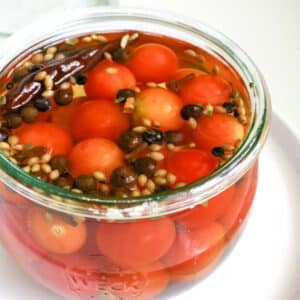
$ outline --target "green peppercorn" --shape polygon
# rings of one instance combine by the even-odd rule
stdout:
[[[184,138],[183,133],[178,131],[166,131],[165,134],[164,138],[166,142],[167,143],[171,144],[178,145],[182,143]]]
[[[149,157],[141,157],[143,158],[138,158],[134,163],[134,168],[138,174],[144,174],[149,177],[153,176],[156,170],[157,164],[155,160]]]
[[[137,176],[136,175],[134,171],[127,167],[119,167],[113,171],[110,178],[110,182],[113,187],[120,188],[124,187],[129,189],[135,186]]]
[[[50,161],[50,164],[53,170],[57,169],[61,174],[62,174],[68,171],[69,165],[69,161],[67,157],[63,155],[55,155],[57,156],[53,156]]]
[[[36,121],[39,115],[39,110],[38,112],[37,108],[30,106],[22,108],[20,114],[22,118],[23,122],[28,123],[32,123]]]
[[[140,145],[141,145],[143,141],[141,136],[140,134],[133,131],[129,131],[122,133],[119,137],[117,142],[121,149],[127,152],[130,152],[134,150]]]
[[[54,98],[56,103],[59,105],[67,105],[72,102],[73,98],[73,93],[71,89],[69,90],[58,90],[55,94]]]
[[[79,175],[75,180],[75,186],[84,192],[86,192],[91,191],[96,189],[96,179],[91,175]]]
[[[15,129],[21,126],[22,124],[22,117],[17,113],[9,113],[4,116],[4,124],[7,128],[11,129]]]

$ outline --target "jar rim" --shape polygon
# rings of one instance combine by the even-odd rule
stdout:
[[[88,20],[95,22],[104,22],[109,19],[123,20],[156,24],[161,24],[169,28],[174,27],[177,31],[182,31],[209,42],[215,53],[224,57],[225,61],[230,63],[243,79],[248,92],[251,105],[252,120],[247,134],[239,148],[230,160],[209,176],[194,182],[184,187],[159,193],[153,195],[130,198],[101,197],[94,198],[86,195],[73,193],[42,181],[24,171],[8,159],[4,154],[0,154],[0,180],[16,192],[39,204],[76,215],[107,219],[111,219],[106,206],[118,213],[114,218],[126,219],[146,217],[145,212],[149,215],[162,215],[171,213],[200,204],[224,190],[240,178],[254,163],[266,139],[269,130],[271,111],[270,97],[263,77],[253,62],[241,48],[231,40],[216,30],[196,20],[155,10],[147,10],[132,8],[95,8],[81,9],[68,13],[63,13],[52,15],[25,28],[6,40],[0,48],[0,64],[1,74],[6,70],[11,61],[21,55],[25,55],[24,51],[33,45],[39,45],[56,41],[65,34],[76,34],[75,30],[70,31],[73,26],[80,28]],[[72,200],[73,203],[56,201],[61,198]],[[98,208],[91,209],[90,204],[99,204]],[[123,207],[129,205],[122,209],[114,207],[121,203]],[[53,24],[51,30],[44,24]],[[129,30],[132,28],[124,28],[120,27],[119,30]]]

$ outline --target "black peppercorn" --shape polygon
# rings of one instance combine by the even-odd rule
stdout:
[[[39,97],[34,100],[34,107],[39,110],[38,111],[42,112],[46,112],[47,111],[51,108],[51,104],[49,99],[44,97]]]
[[[32,66],[31,66],[29,70],[29,72],[33,73],[41,70],[44,66],[45,65],[40,64],[36,64]]]
[[[203,108],[201,106],[192,104],[188,104],[183,107],[181,111],[181,115],[184,120],[189,120],[191,118],[198,119],[201,115]]]
[[[123,63],[129,60],[130,59],[130,55],[128,51],[127,50],[122,48],[118,48],[118,49],[113,50],[111,54],[114,61],[121,63]]]
[[[6,84],[6,89],[9,90],[13,88],[14,84],[13,82],[10,82]]]
[[[143,132],[142,137],[145,142],[149,144],[161,144],[163,141],[163,133],[161,131],[154,129],[150,129]]]
[[[110,182],[113,187],[120,188],[124,187],[129,189],[135,186],[136,180],[136,174],[130,168],[126,167],[119,167],[113,171],[110,178]]]
[[[54,96],[55,102],[59,105],[66,105],[72,102],[73,98],[73,95],[72,90],[58,90],[55,94],[55,98]]]
[[[211,152],[212,152],[213,155],[217,157],[220,157],[224,155],[224,148],[222,147],[214,147]]]
[[[164,137],[166,142],[171,144],[178,145],[182,143],[184,138],[183,133],[178,131],[168,131],[166,132],[165,133],[165,137]]]
[[[91,191],[96,189],[96,179],[91,175],[79,175],[75,180],[75,186],[84,192],[86,192]]]
[[[131,97],[135,97],[136,93],[134,90],[125,88],[126,89],[122,89],[118,91],[115,102],[119,103],[123,102],[127,100],[127,98]]]
[[[26,107],[23,107],[20,113],[20,114],[22,118],[23,122],[28,123],[32,123],[36,121],[39,115],[39,111],[34,107],[30,106]]]
[[[81,74],[77,74],[75,77],[76,82],[78,85],[82,85],[86,84],[87,80],[87,77],[85,75]]]
[[[133,131],[129,131],[122,133],[118,139],[118,141],[117,142],[121,149],[127,152],[130,152],[134,150],[140,145],[143,143],[142,138],[140,134]]]
[[[71,187],[73,184],[73,180],[69,177],[59,177],[58,179],[54,181],[54,184],[62,188]]]
[[[17,113],[9,113],[4,116],[4,126],[5,126],[10,129],[14,129],[20,127],[22,124],[22,117]]]
[[[229,102],[225,102],[223,105],[223,106],[226,110],[227,113],[231,113],[233,112],[235,107],[234,103]]]
[[[57,169],[61,174],[65,173],[68,170],[69,166],[69,161],[67,157],[63,155],[55,155],[57,156],[53,156],[50,161],[50,164],[53,170]]]
[[[134,167],[137,173],[142,174],[144,174],[149,177],[153,176],[156,170],[157,164],[157,162],[153,159],[149,157],[141,157],[143,158],[138,158],[134,163]]]

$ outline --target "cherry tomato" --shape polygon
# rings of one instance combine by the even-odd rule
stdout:
[[[86,232],[86,227],[84,222],[73,225],[68,224],[59,214],[49,211],[43,208],[37,207],[30,209],[27,215],[28,229],[36,242],[39,245],[45,249],[53,253],[62,254],[70,254],[78,251],[84,244],[86,240],[87,233]]]
[[[144,90],[137,96],[136,101],[136,107],[134,115],[135,115],[136,119],[146,119],[150,120],[159,124],[161,130],[174,130],[178,129],[183,125],[183,121],[180,115],[180,112],[183,105],[181,99],[174,93],[168,90],[161,88],[149,88]]]
[[[134,76],[128,68],[122,65],[106,60],[104,60],[91,70],[88,75],[88,80],[85,85],[85,89],[86,93],[89,98],[100,99],[115,100],[117,93],[120,89],[131,88],[135,87],[136,83]]]
[[[129,123],[128,116],[121,111],[120,107],[116,104],[111,102],[98,100],[94,100],[92,101],[88,101],[81,104],[76,111],[73,117],[72,124],[71,124],[73,136],[78,140],[87,139],[85,138],[101,137],[114,140],[118,138],[121,133],[125,131],[129,128]]]
[[[232,89],[230,85],[223,79],[217,76],[207,75],[201,75],[185,83],[181,88],[180,95],[184,102],[194,104],[200,103],[205,105],[209,104],[216,105],[221,105],[229,99]]]
[[[177,179],[177,182],[191,183],[208,175],[212,173],[218,166],[218,162],[216,158],[211,155],[211,154],[199,149],[185,149],[178,152],[175,152],[167,157],[166,166],[167,170],[175,175]]]
[[[191,74],[194,74],[197,78],[200,75],[207,74],[202,71],[197,69],[191,68],[181,68],[177,70],[173,78],[173,79],[178,80],[179,80]]]
[[[166,81],[172,77],[175,73],[178,66],[178,59],[174,51],[168,47],[160,44],[152,43],[148,43],[140,46],[135,49],[129,62],[128,61],[128,66],[134,74],[138,81],[145,82],[161,82]]]
[[[19,194],[11,189],[9,187],[2,183],[0,183],[0,198],[16,205],[28,205],[32,202]]]
[[[99,264],[101,267],[102,275],[99,284],[99,290],[116,296],[118,299],[129,300],[133,299],[138,300],[150,300],[161,294],[167,286],[169,282],[169,275],[164,266],[158,262],[142,268],[123,268],[116,265],[107,259],[102,257]]]
[[[72,150],[69,156],[70,166],[70,171],[73,176],[76,177],[80,175],[86,175],[91,174],[96,171],[104,172],[108,179],[113,170],[123,164],[123,158],[124,154],[122,152],[115,143],[109,140],[101,138],[93,138],[82,141],[75,146]]]
[[[138,267],[148,265],[156,261],[164,255],[169,249],[174,241],[176,235],[174,223],[168,218],[159,218],[161,219],[153,220],[137,221],[133,223],[102,223],[98,225],[96,237],[99,251],[117,264],[127,267]]]
[[[163,259],[163,263],[168,267],[172,276],[185,275],[190,275],[198,272],[208,267],[223,254],[224,247],[225,245],[224,240],[225,230],[219,223],[213,222],[204,227],[191,230],[187,230],[179,229],[177,233],[177,237],[172,247]]]
[[[18,138],[19,136],[20,143],[27,144],[31,144],[34,146],[43,146],[49,150],[53,156],[59,154],[63,155],[68,154],[71,149],[72,145],[72,140],[69,134],[65,130],[54,124],[45,122],[38,122],[28,125],[23,125],[17,132]]]
[[[199,118],[197,127],[194,132],[194,137],[195,141],[199,147],[205,149],[210,150],[215,147],[225,145],[225,144],[235,146],[237,142],[242,140],[244,136],[244,128],[242,124],[235,118],[231,116],[224,114],[220,114],[216,113],[211,116],[203,116]]]
[[[231,187],[227,189],[218,195],[212,198],[204,205],[199,205],[193,208],[179,213],[173,216],[176,223],[186,228],[191,229],[197,228],[205,226],[209,223],[215,221],[223,215],[234,199],[236,190],[235,186],[231,186]]]
[[[70,104],[63,106],[58,106],[54,109],[51,112],[51,117],[50,115],[51,122],[64,129],[66,132],[71,133],[71,123],[73,119],[73,116],[75,112],[78,108],[82,102],[86,100],[85,98],[77,98],[79,99],[74,99]]]

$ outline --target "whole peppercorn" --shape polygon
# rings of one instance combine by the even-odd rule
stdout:
[[[113,187],[118,188],[122,188],[122,187],[130,189],[131,188],[135,185],[136,181],[136,177],[137,177],[134,171],[127,167],[119,167],[113,171],[110,178],[110,182]]]
[[[71,187],[73,184],[73,180],[69,177],[59,177],[58,179],[54,181],[54,184],[62,188]]]
[[[73,98],[73,93],[71,89],[69,90],[58,90],[55,94],[54,98],[56,103],[59,105],[66,105],[72,102]]]
[[[44,66],[45,65],[39,64],[35,64],[31,66],[29,70],[29,72],[33,73],[38,71],[42,69]]]
[[[126,89],[123,89],[119,90],[116,97],[116,101],[115,102],[119,103],[123,102],[127,100],[127,98],[131,97],[135,97],[136,93],[134,90],[125,88]]]
[[[138,158],[134,163],[134,168],[138,174],[144,174],[148,177],[149,177],[153,176],[156,170],[157,164],[157,162],[153,159],[149,157],[141,157],[143,158]]]
[[[4,124],[7,128],[11,129],[15,129],[21,126],[22,124],[22,117],[17,113],[9,113],[4,116]]]
[[[22,118],[23,122],[28,123],[32,123],[36,121],[39,115],[39,111],[34,107],[30,106],[22,108],[20,114]]]
[[[111,54],[114,61],[121,63],[123,63],[129,60],[130,59],[130,55],[128,51],[127,50],[122,48],[117,48],[119,49],[113,50]]]
[[[161,131],[154,129],[151,129],[144,131],[142,135],[143,140],[148,144],[161,144],[163,141],[163,133]]]
[[[213,155],[217,157],[220,157],[224,155],[224,148],[222,147],[214,147],[211,152],[212,152]]]
[[[119,137],[117,142],[121,149],[127,152],[130,152],[134,150],[140,145],[141,145],[143,141],[141,136],[140,134],[133,131],[129,131],[122,133]]]
[[[91,191],[96,189],[96,180],[93,176],[89,175],[79,175],[75,180],[75,186],[84,192],[86,192]]]
[[[227,113],[232,113],[234,111],[235,105],[234,103],[229,102],[225,102],[223,105],[224,109],[225,108]]]
[[[38,111],[42,112],[46,112],[47,111],[51,108],[51,104],[49,99],[45,97],[39,97],[34,100],[34,107],[39,110]]]
[[[57,170],[62,174],[68,171],[69,165],[69,161],[67,157],[63,155],[55,155],[57,156],[53,156],[50,161],[50,164],[53,170]]]
[[[77,84],[79,85],[83,85],[86,84],[87,80],[87,77],[85,75],[81,74],[77,74],[76,76],[75,74],[75,79]]]
[[[203,108],[201,106],[192,104],[188,104],[183,107],[181,111],[181,117],[185,120],[189,120],[191,118],[198,119],[201,115]]]
[[[165,134],[164,138],[166,142],[166,143],[171,144],[178,145],[182,143],[184,138],[183,133],[178,131],[166,131]]]
[[[6,89],[9,90],[13,88],[14,87],[14,83],[12,82],[10,82],[6,84]]]

